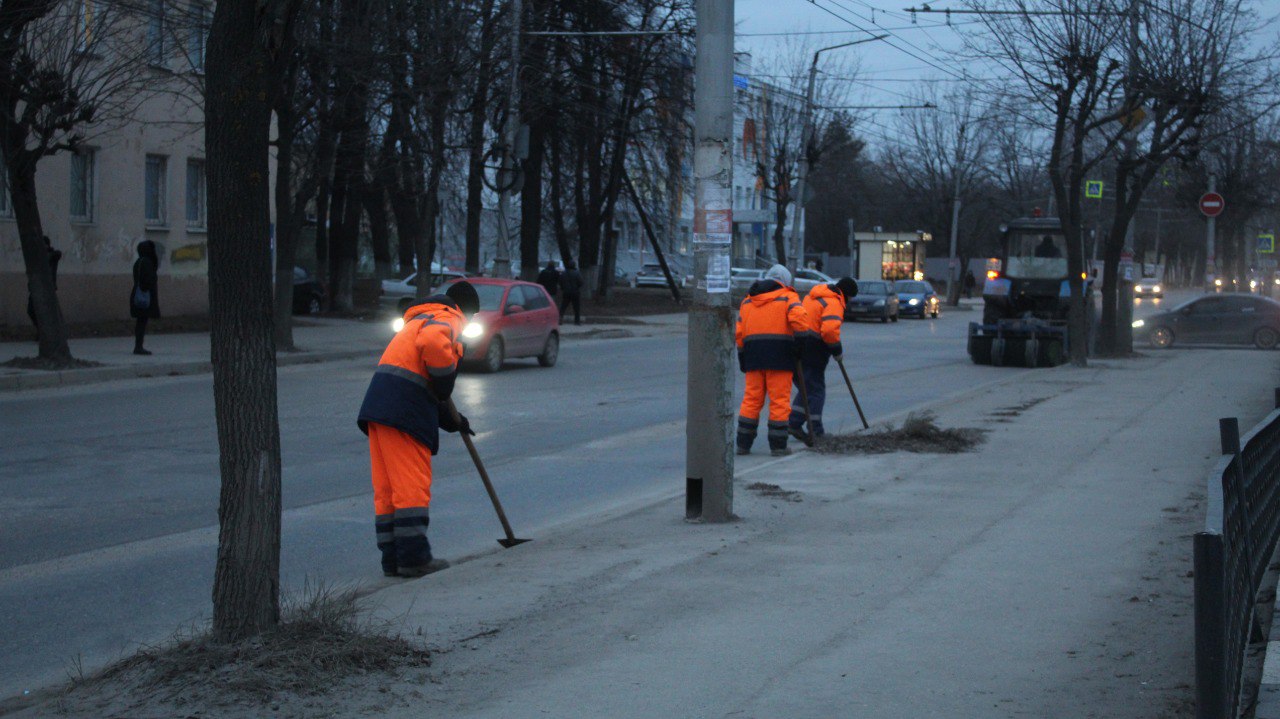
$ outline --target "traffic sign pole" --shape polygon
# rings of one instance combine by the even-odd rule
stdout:
[[[1218,213],[1208,214],[1206,242],[1206,282],[1211,284],[1216,274],[1215,237],[1215,218]],[[1208,180],[1208,195],[1218,196],[1215,191],[1216,181],[1216,175],[1210,174]],[[1201,201],[1201,210],[1204,211],[1204,197]],[[1221,211],[1220,205],[1217,211]]]

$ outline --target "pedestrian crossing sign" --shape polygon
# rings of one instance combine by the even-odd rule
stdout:
[[[1260,234],[1257,239],[1258,244],[1257,249],[1258,253],[1265,253],[1270,254],[1275,253],[1275,234]]]
[[[1103,198],[1104,181],[1091,180],[1090,181],[1086,181],[1085,192],[1086,197],[1092,199],[1099,199]]]

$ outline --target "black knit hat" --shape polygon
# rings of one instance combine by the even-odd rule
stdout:
[[[857,295],[858,289],[856,281],[849,277],[841,277],[835,284],[835,288],[847,299],[851,298]]]
[[[457,281],[450,284],[445,292],[446,296],[453,300],[464,315],[469,317],[478,311],[480,303],[478,293],[473,285],[465,281]]]

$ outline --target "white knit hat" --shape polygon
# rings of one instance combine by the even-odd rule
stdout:
[[[764,274],[764,279],[773,280],[778,282],[784,286],[790,286],[792,282],[792,278],[791,274],[787,268],[780,264],[775,264]]]

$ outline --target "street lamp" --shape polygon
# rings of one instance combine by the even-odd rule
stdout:
[[[887,38],[886,34],[839,44],[818,49],[814,54],[809,73],[804,109],[799,163],[797,183],[796,206],[792,221],[791,246],[795,256],[795,270],[803,268],[804,241],[799,231],[805,200],[809,149],[812,142],[813,124],[813,105],[818,61],[821,53]]]

